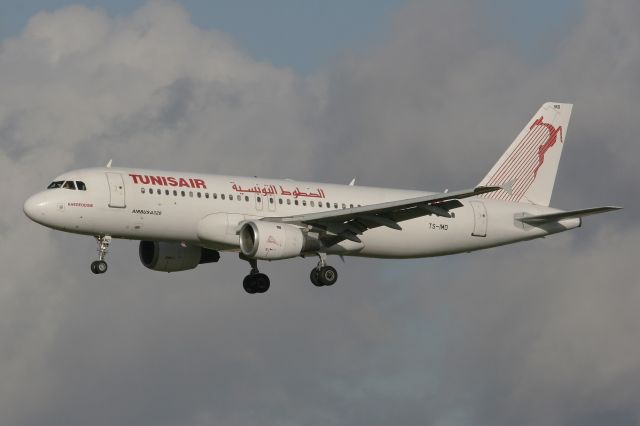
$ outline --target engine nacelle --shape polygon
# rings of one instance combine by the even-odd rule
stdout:
[[[242,225],[239,232],[241,253],[248,257],[266,260],[286,259],[298,256],[303,252],[316,250],[321,246],[318,240],[310,238],[299,228],[292,225],[272,222],[260,221],[248,221]]]
[[[152,241],[140,241],[139,250],[139,256],[142,263],[147,268],[158,271],[169,272],[173,272],[194,269],[197,265],[205,263],[217,262],[220,257],[219,252],[212,250],[195,246],[184,246],[179,243],[162,242]]]

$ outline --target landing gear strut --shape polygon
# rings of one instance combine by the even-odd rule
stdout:
[[[326,264],[326,253],[317,253],[320,258],[316,267],[312,269],[310,275],[310,279],[313,284],[318,287],[325,286],[332,286],[337,281],[338,275],[336,269]]]
[[[105,259],[111,240],[111,236],[106,235],[102,236],[95,236],[98,246],[99,260],[95,261],[91,263],[91,271],[95,274],[102,274],[106,272],[108,268],[108,266],[104,259]]]
[[[257,260],[247,257],[240,253],[240,258],[249,262],[251,266],[251,270],[249,274],[244,278],[243,283],[243,287],[246,292],[250,294],[261,293],[265,293],[270,287],[270,282],[269,278],[266,274],[260,273],[257,267]]]

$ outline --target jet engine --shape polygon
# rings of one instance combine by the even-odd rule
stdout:
[[[262,221],[248,221],[242,225],[239,232],[241,251],[246,257],[267,260],[285,259],[298,256],[304,252],[318,250],[321,246],[320,241],[310,237],[299,228],[293,225]]]
[[[219,252],[212,250],[196,246],[184,246],[179,243],[148,241],[140,241],[139,250],[139,256],[142,263],[145,267],[153,270],[167,272],[173,272],[194,269],[197,265],[205,263],[217,262],[220,257]]]

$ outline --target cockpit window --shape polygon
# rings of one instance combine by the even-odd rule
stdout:
[[[63,188],[68,189],[74,190],[76,189],[75,184],[73,181],[65,181],[63,185]]]
[[[77,189],[82,191],[86,191],[86,186],[84,182],[80,181],[76,181]]]
[[[47,188],[47,189],[51,189],[60,188],[62,187],[63,181],[53,181]]]

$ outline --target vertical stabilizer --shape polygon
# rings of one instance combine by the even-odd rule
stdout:
[[[572,104],[548,102],[541,107],[503,155],[481,182],[479,186],[503,186],[502,190],[482,195],[482,197],[512,202],[525,202],[533,204],[548,206],[550,201],[563,146],[572,109]]]

